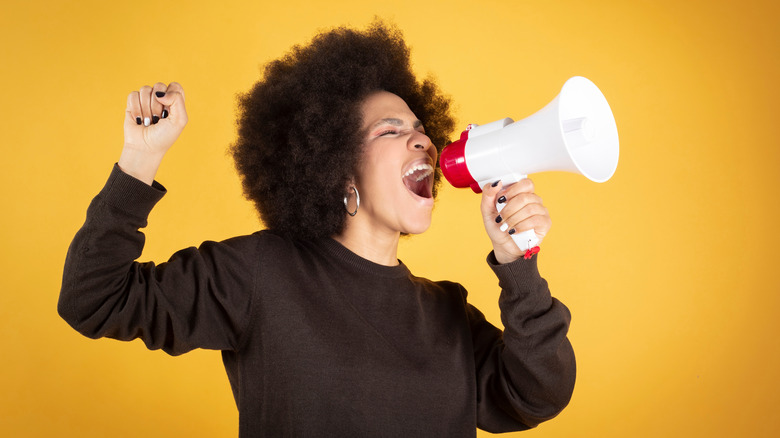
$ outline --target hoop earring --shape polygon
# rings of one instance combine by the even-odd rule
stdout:
[[[354,186],[350,186],[350,189],[355,192],[356,198],[356,206],[354,210],[355,211],[349,211],[348,203],[349,193],[348,194],[344,196],[343,200],[345,208],[346,209],[348,214],[353,217],[357,214],[358,209],[360,205],[360,196],[358,191],[356,187]]]

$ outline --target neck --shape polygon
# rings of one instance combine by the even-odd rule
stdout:
[[[394,266],[398,265],[398,246],[400,238],[400,233],[396,232],[386,233],[378,232],[374,229],[363,226],[359,226],[356,222],[348,225],[341,234],[333,236],[335,240],[354,253],[363,258],[378,264],[388,266]]]

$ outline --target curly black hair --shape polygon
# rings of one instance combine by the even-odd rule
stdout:
[[[399,29],[375,20],[364,32],[342,27],[316,35],[308,46],[295,46],[285,56],[268,64],[262,77],[249,92],[239,96],[238,138],[230,150],[241,178],[245,196],[255,204],[261,219],[268,228],[301,238],[317,238],[338,235],[346,224],[346,215],[343,199],[346,188],[355,175],[361,159],[363,138],[361,104],[372,93],[382,90],[399,95],[423,123],[427,134],[441,153],[455,122],[450,114],[450,99],[441,93],[431,77],[419,83],[411,69],[410,52]],[[435,175],[434,197],[441,177],[438,168]]]

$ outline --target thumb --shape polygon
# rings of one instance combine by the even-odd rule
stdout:
[[[164,118],[170,119],[170,121],[183,127],[187,123],[188,119],[185,104],[185,98],[184,91],[181,85],[173,81],[162,96],[156,94],[155,99],[164,106]]]

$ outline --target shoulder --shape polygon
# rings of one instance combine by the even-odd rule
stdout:
[[[280,259],[290,255],[294,250],[290,240],[268,230],[262,230],[254,233],[232,237],[221,241],[211,240],[204,241],[198,246],[197,251],[201,257],[220,265],[230,264],[240,269],[253,265],[267,263],[267,260]],[[194,247],[177,252],[177,254],[186,253],[190,251],[196,251]]]
[[[251,234],[241,235],[218,241],[209,240],[205,241],[201,244],[201,248],[218,247],[241,251],[259,251],[264,250],[285,249],[289,250],[293,242],[281,234],[268,230],[260,230]]]
[[[421,277],[413,276],[412,274],[412,281],[416,283],[430,293],[439,294],[454,298],[455,298],[466,303],[468,292],[460,283],[446,280],[436,280],[436,281]]]
[[[285,233],[269,229],[264,229],[251,234],[233,237],[219,242],[203,242],[202,247],[209,247],[218,248],[221,252],[241,258],[246,258],[254,264],[262,266],[266,271],[275,266],[289,270],[294,266],[302,263],[306,264],[319,263],[325,257],[316,242],[293,238]]]

